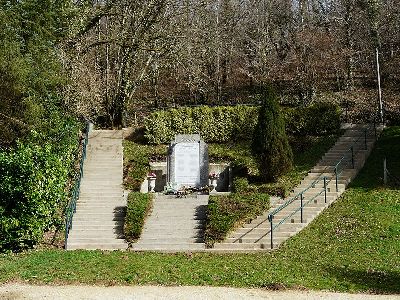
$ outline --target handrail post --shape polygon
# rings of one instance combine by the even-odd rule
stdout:
[[[303,193],[300,194],[301,206],[301,223],[303,223]]]
[[[325,205],[327,202],[327,187],[326,178],[324,175],[324,195]]]
[[[336,188],[336,192],[338,192],[338,177],[337,166],[335,166],[335,174]]]
[[[270,223],[270,239],[271,249],[273,249],[273,215],[268,215],[268,219]]]
[[[67,250],[67,246],[68,234],[68,220],[66,220],[65,225],[65,238],[64,249]]]
[[[351,146],[351,157],[352,167],[354,170],[354,146]]]

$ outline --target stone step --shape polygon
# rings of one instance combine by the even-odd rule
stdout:
[[[81,232],[79,233],[73,232],[69,234],[68,239],[69,241],[74,242],[75,242],[83,240],[89,241],[87,240],[94,240],[100,242],[104,240],[111,241],[115,239],[120,239],[124,240],[125,237],[122,233],[120,234],[112,232],[103,232],[99,233],[93,232]]]
[[[185,228],[182,227],[174,228],[173,227],[169,228],[162,228],[165,230],[161,230],[157,227],[149,228],[144,228],[142,235],[156,234],[157,235],[166,235],[166,236],[178,234],[178,235],[187,234],[191,236],[192,235],[196,235],[203,234],[203,227],[199,227],[197,228],[194,226],[189,226]]]
[[[92,201],[82,202],[78,202],[76,207],[77,211],[78,209],[86,212],[111,212],[113,213],[119,211],[126,211],[126,203],[120,202],[115,201],[111,203],[100,203],[94,200]]]
[[[122,238],[117,238],[117,236],[114,236],[110,238],[100,236],[98,237],[85,237],[69,238],[70,243],[83,243],[81,242],[90,243],[99,243],[97,244],[104,243],[112,243],[119,244],[123,245],[126,244],[124,239]]]
[[[127,244],[116,243],[114,242],[102,243],[81,242],[74,243],[76,242],[72,242],[67,244],[67,250],[118,250],[125,250],[129,247],[128,246]]]
[[[176,252],[187,251],[192,251],[201,250],[205,249],[205,244],[203,243],[181,243],[149,244],[142,244],[136,243],[132,245],[132,250],[141,251],[172,251]]]
[[[107,216],[107,218],[100,214],[96,215],[88,216],[83,214],[81,215],[74,215],[73,220],[73,222],[84,222],[89,223],[104,222],[104,224],[111,224],[111,222],[119,221],[123,221],[125,220],[125,216],[124,215],[112,216]]]
[[[121,188],[113,187],[115,188],[110,188],[98,186],[97,188],[95,187],[82,186],[81,188],[80,195],[85,196],[89,196],[94,195],[99,196],[103,195],[108,196],[116,196],[121,195],[122,198],[123,193],[123,189]]]
[[[241,234],[237,232],[233,234],[229,235],[225,242],[228,242],[234,240],[238,240],[246,238],[256,240],[262,238],[270,238],[270,230],[266,231],[265,230],[263,231],[259,231],[258,233],[254,232],[252,232]],[[295,230],[289,231],[285,230],[287,231],[274,231],[274,236],[285,237],[290,237],[297,231]]]
[[[279,228],[281,228],[283,230],[288,230],[293,227],[303,228],[306,225],[303,223],[297,222],[299,223],[285,223],[280,225]],[[270,230],[270,224],[268,220],[266,220],[268,221],[260,224],[256,224],[257,226],[258,227],[253,230]],[[245,224],[244,226],[238,229],[237,230],[237,231],[246,230],[252,229],[254,225],[252,224]]]
[[[269,241],[261,243],[220,243],[214,244],[214,249],[219,250],[231,251],[244,250],[244,251],[249,250],[267,250],[271,249],[271,245]],[[278,247],[279,243],[279,241],[275,242],[274,243],[274,247]]]
[[[107,217],[124,216],[126,212],[122,207],[119,209],[112,209],[108,211],[102,211],[104,210],[98,211],[94,210],[90,211],[84,210],[83,209],[82,216],[92,217],[96,216]],[[75,212],[75,216],[79,216],[81,215],[80,211]]]
[[[105,231],[122,232],[123,230],[123,224],[119,224],[113,223],[107,224],[103,223],[99,224],[91,224],[93,223],[88,224],[84,223],[76,222],[72,224],[73,231],[70,231],[70,234],[74,232],[75,231]]]
[[[267,236],[260,239],[258,238],[250,238],[232,239],[229,238],[224,241],[223,244],[252,244],[250,243],[257,244],[266,244],[270,245],[271,239],[270,240],[270,235]],[[291,236],[284,236],[278,237],[274,235],[273,238],[273,242],[276,243],[281,243],[288,239]]]
[[[122,225],[124,220],[119,219],[115,220],[110,219],[110,220],[90,219],[91,220],[83,219],[73,219],[73,228],[79,227],[81,226],[88,227],[94,225],[95,225],[98,227],[100,226],[98,225],[111,226],[120,226]]]
[[[161,232],[167,234],[171,233],[190,234],[194,232],[202,232],[205,228],[203,224],[191,224],[187,225],[180,225],[172,226],[168,227],[155,225],[153,226],[147,226],[143,228],[143,234],[154,233],[154,234],[158,234]]]

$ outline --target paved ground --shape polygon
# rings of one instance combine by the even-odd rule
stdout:
[[[0,300],[10,299],[14,300],[21,299],[30,299],[34,300],[39,299],[110,299],[181,299],[225,299],[229,300],[238,299],[268,299],[291,300],[314,300],[318,299],[351,300],[370,300],[374,299],[383,300],[400,300],[400,295],[377,295],[355,294],[347,294],[316,292],[292,291],[269,291],[258,289],[243,289],[227,288],[205,287],[172,287],[150,286],[119,287],[115,286],[111,287],[79,286],[33,286],[17,284],[9,284],[5,285],[0,285]]]

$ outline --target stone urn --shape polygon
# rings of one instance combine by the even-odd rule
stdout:
[[[210,186],[211,184],[212,188],[211,192],[215,192],[216,190],[217,185],[219,176],[219,174],[215,173],[211,173],[209,176],[210,182]]]
[[[153,193],[155,192],[154,188],[155,190],[156,182],[156,177],[155,173],[150,173],[147,178],[148,180],[148,186],[149,192]]]
[[[212,191],[215,191],[217,184],[217,178],[211,178],[210,180],[212,188],[213,187]]]

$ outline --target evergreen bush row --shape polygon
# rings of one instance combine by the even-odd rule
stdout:
[[[138,192],[131,192],[128,197],[127,206],[127,211],[125,221],[124,230],[125,238],[131,242],[139,238],[141,234],[145,219],[149,212],[152,206],[153,194],[145,194]]]
[[[146,137],[150,143],[158,144],[161,143],[168,143],[174,138],[175,134],[185,134],[200,133],[203,139],[208,142],[225,142],[233,139],[251,137],[254,128],[257,121],[258,108],[239,105],[230,107],[225,106],[213,107],[204,106],[191,108],[186,107],[154,112],[145,120]]]
[[[203,139],[207,142],[225,142],[240,139],[251,139],[257,122],[258,111],[259,107],[254,107],[239,105],[237,106],[228,106],[210,107],[206,106],[196,107],[186,107],[154,112],[145,120],[145,135],[149,143],[155,144],[168,143],[174,138],[175,134],[185,134],[200,133]],[[340,110],[337,105],[328,103],[317,103],[307,107],[291,108],[286,108],[282,109],[283,116],[285,123],[286,133],[296,135],[321,135],[335,133],[340,127]]]

